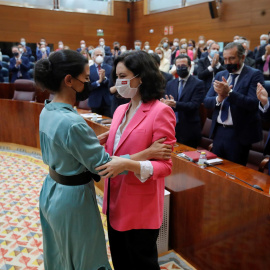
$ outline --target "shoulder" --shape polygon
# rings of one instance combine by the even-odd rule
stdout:
[[[197,85],[203,84],[204,86],[204,82],[201,80],[192,75],[189,77],[189,80],[193,83]]]
[[[178,79],[174,79],[172,80],[167,83],[167,87],[165,88],[171,87],[176,84],[177,84],[179,80]]]
[[[111,70],[112,68],[113,67],[107,64],[103,64],[103,68],[106,70],[107,68],[107,70]]]

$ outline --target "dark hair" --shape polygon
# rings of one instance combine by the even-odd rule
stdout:
[[[220,46],[217,42],[213,42],[209,44],[209,49],[211,49],[212,45],[216,44],[217,45],[220,47]]]
[[[112,77],[115,82],[116,78],[116,68],[118,63],[123,63],[126,67],[129,70],[136,76],[140,77],[142,82],[139,88],[140,93],[142,101],[145,103],[149,101],[162,98],[164,95],[165,81],[152,57],[147,53],[143,51],[133,51],[131,52],[127,52],[117,57],[114,62],[112,73]]]
[[[193,45],[194,49],[196,45],[196,42],[194,40],[191,39],[187,41],[191,41]]]
[[[176,60],[179,59],[185,59],[185,57],[188,61],[188,65],[191,66],[191,58],[187,55],[180,55],[175,58],[175,62],[176,64]]]
[[[245,54],[245,50],[241,43],[236,42],[232,42],[230,43],[229,43],[225,46],[223,51],[231,49],[235,47],[237,47],[237,54],[239,58],[243,58],[241,57]]]
[[[83,55],[78,52],[71,50],[61,50],[56,52],[51,53],[48,59],[42,59],[38,61],[35,65],[34,72],[34,79],[37,85],[40,85],[42,89],[47,89],[53,92],[59,92],[61,83],[65,76],[69,74],[73,77],[77,77],[79,75],[84,71],[85,65],[89,62]]]
[[[157,53],[151,53],[150,55],[158,65],[159,67],[160,65],[160,58]]]

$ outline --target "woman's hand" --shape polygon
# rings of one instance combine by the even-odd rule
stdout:
[[[105,144],[108,138],[109,132],[109,131],[106,132],[101,134],[97,136],[98,139],[101,145]]]
[[[267,104],[268,100],[268,94],[264,87],[259,83],[257,85],[257,89],[256,91],[257,97],[263,106],[265,106]]]
[[[165,142],[166,138],[161,138],[153,143],[148,149],[150,153],[149,152],[150,157],[149,159],[167,160],[168,160],[171,158],[172,146],[167,144],[164,144],[164,140]]]
[[[105,164],[94,169],[101,172],[98,173],[98,176],[99,175],[103,178],[112,178],[116,176],[125,170],[125,163],[127,160],[127,159],[115,156],[111,156],[112,160]]]

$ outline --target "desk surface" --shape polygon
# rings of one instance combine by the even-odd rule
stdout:
[[[218,166],[253,185],[259,185],[264,191],[259,191],[235,179],[231,179],[224,173],[212,168],[201,169],[196,164],[176,156],[178,152],[193,150],[185,145],[177,145],[172,155],[173,165],[172,174],[165,181],[166,188],[171,192],[170,199],[170,248],[173,248],[199,269],[211,269],[215,270],[222,269],[234,270],[245,269],[252,269],[261,270],[270,269],[270,250],[269,246],[270,240],[270,201],[269,197],[270,177],[264,174],[228,161]],[[0,141],[21,144],[40,148],[38,131],[39,115],[43,107],[43,104],[0,99],[0,110],[1,114],[0,129]],[[108,127],[86,120],[98,135],[106,131]]]

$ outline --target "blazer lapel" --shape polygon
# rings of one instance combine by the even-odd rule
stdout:
[[[188,79],[185,84],[180,97],[179,100],[180,101],[186,93],[187,92],[189,87],[192,82],[190,81],[192,81],[191,76],[192,76],[191,74],[188,78]]]
[[[240,74],[235,87],[233,90],[233,91],[237,92],[242,84],[241,85],[241,81],[244,81],[246,76],[247,76],[247,72],[248,74],[246,66],[244,66]]]
[[[122,135],[116,150],[115,153],[120,149],[122,144],[124,143],[131,133],[143,120],[147,115],[147,114],[151,107],[154,101],[152,102],[146,103],[142,103],[140,107],[133,117],[132,118],[126,127]]]
[[[177,79],[175,79],[172,86],[172,95],[176,101],[177,99],[178,101],[178,92],[179,80]]]

